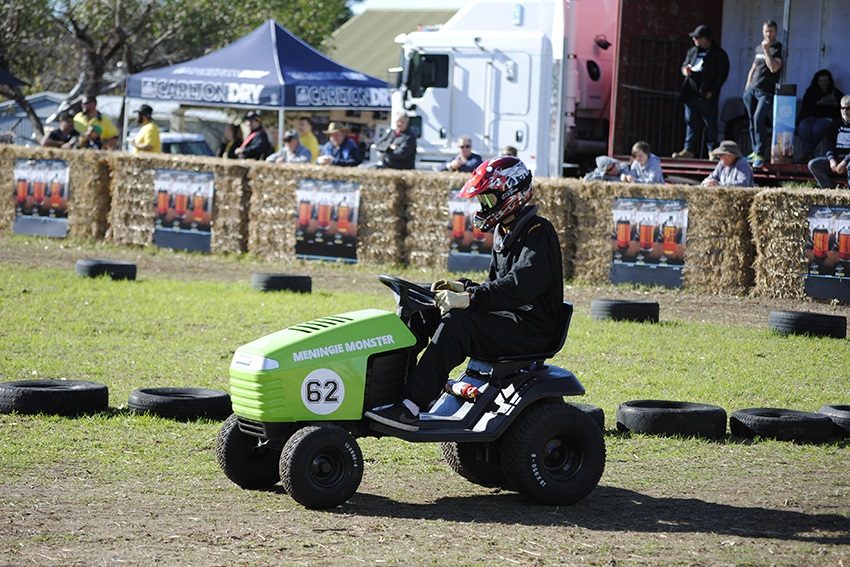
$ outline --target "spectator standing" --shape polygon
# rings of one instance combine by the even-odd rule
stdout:
[[[218,156],[224,158],[235,159],[238,157],[235,152],[241,145],[243,141],[242,132],[240,126],[237,124],[226,124],[223,133],[221,140],[221,144]]]
[[[650,145],[644,141],[640,141],[633,144],[631,155],[633,159],[630,165],[621,175],[621,180],[628,183],[664,184],[664,178],[659,157],[651,153]]]
[[[711,158],[720,160],[714,171],[700,183],[704,186],[725,186],[754,187],[753,172],[748,160],[744,158],[735,141],[723,140],[716,149],[711,152]]]
[[[100,141],[103,148],[108,149],[113,149],[117,147],[119,141],[118,137],[119,133],[117,128],[110,118],[97,111],[97,98],[93,95],[84,95],[82,102],[82,110],[75,115],[73,120],[75,128],[80,134],[86,134],[89,126],[96,125],[100,131]]]
[[[684,114],[686,129],[684,148],[679,152],[673,154],[673,158],[697,158],[702,151],[697,147],[704,129],[706,146],[709,154],[717,143],[718,103],[721,89],[728,76],[729,70],[729,60],[727,54],[714,39],[711,29],[706,25],[699,25],[689,34],[694,44],[687,53],[680,70],[684,78],[680,94],[684,107]]]
[[[283,140],[284,144],[281,150],[269,156],[265,161],[276,163],[312,163],[313,159],[311,153],[307,148],[300,144],[298,131],[294,130],[288,130],[284,135]]]
[[[585,175],[584,181],[607,181],[614,182],[619,181],[623,172],[628,170],[628,165],[612,157],[607,156],[598,156],[595,158],[596,168]]]
[[[381,167],[393,169],[414,169],[417,146],[416,136],[409,130],[409,116],[403,112],[398,112],[394,117],[395,128],[387,130],[376,143],[376,149],[383,153]]]
[[[143,103],[137,111],[137,121],[140,126],[139,131],[132,142],[133,152],[136,153],[142,152],[161,153],[160,131],[158,126],[153,120],[152,116],[153,110],[151,106]]]
[[[254,111],[250,111],[245,115],[245,119],[248,123],[251,132],[245,138],[242,143],[234,152],[238,158],[245,159],[264,160],[271,152],[271,146],[269,142],[267,134],[262,125],[260,115]]]
[[[754,61],[749,71],[744,93],[742,98],[748,115],[749,123],[749,129],[753,150],[751,154],[747,157],[754,167],[761,167],[764,163],[764,147],[770,148],[767,130],[767,120],[771,116],[776,84],[779,78],[779,73],[782,66],[782,44],[776,40],[778,27],[775,21],[769,20],[763,23],[762,29],[763,41],[755,48]]]
[[[311,119],[307,116],[299,118],[297,127],[299,135],[299,139],[301,144],[310,151],[313,161],[316,162],[319,156],[320,145],[314,133],[314,125]]]
[[[467,136],[460,136],[457,141],[459,152],[453,159],[448,161],[443,165],[442,170],[447,171],[472,172],[483,162],[481,156],[473,152],[471,138]]]
[[[52,130],[42,138],[41,145],[45,147],[55,147],[68,149],[72,148],[76,145],[79,134],[75,129],[72,116],[69,113],[63,112],[59,115],[59,127]]]
[[[830,147],[825,156],[812,159],[808,164],[808,168],[821,188],[836,187],[831,178],[831,174],[846,176],[850,185],[850,169],[848,165],[850,161],[850,95],[845,95],[840,100],[840,109],[841,119],[834,123],[828,136]]]
[[[348,129],[335,122],[331,122],[325,132],[329,137],[329,141],[321,147],[317,163],[320,165],[333,165],[345,167],[354,167],[358,165],[363,161],[362,154],[357,144],[347,136]]]
[[[821,69],[815,73],[803,97],[798,127],[804,160],[813,157],[814,150],[830,130],[832,124],[840,120],[841,116],[839,106],[843,93],[835,87],[834,79],[830,71],[826,69]]]

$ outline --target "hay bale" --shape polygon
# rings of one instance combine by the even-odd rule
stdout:
[[[405,240],[408,261],[413,267],[446,269],[451,242],[450,234],[448,228],[451,223],[448,206],[448,198],[451,190],[460,189],[469,177],[466,173],[432,172],[417,171],[404,173],[404,179],[407,189],[407,236]]]
[[[811,206],[850,208],[850,192],[818,189],[767,189],[758,193],[751,207],[750,218],[756,250],[754,295],[762,297],[785,298],[804,298],[804,277],[808,269],[804,251],[808,230],[808,213]]]
[[[575,271],[576,237],[576,229],[574,213],[575,205],[575,194],[572,190],[571,181],[564,179],[543,178],[534,180],[534,193],[533,202],[538,206],[540,214],[552,223],[559,238],[561,249],[564,278],[568,280],[573,278]]]

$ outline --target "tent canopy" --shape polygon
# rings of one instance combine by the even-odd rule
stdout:
[[[127,97],[173,101],[198,105],[306,110],[340,108],[385,109],[390,107],[389,87],[385,82],[338,64],[317,51],[273,20],[269,20],[254,31],[231,44],[194,60],[167,67],[145,71],[128,76]]]

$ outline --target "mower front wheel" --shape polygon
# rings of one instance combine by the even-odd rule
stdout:
[[[297,502],[308,508],[318,509],[335,507],[347,501],[356,491],[362,479],[364,460],[360,449],[355,439],[347,430],[334,425],[325,424],[316,426],[308,426],[298,430],[291,436],[284,447],[280,460],[280,477],[285,490]]]
[[[279,482],[280,478],[278,465],[283,446],[281,441],[271,441],[263,442],[259,438],[248,435],[240,431],[236,415],[231,415],[224,423],[217,438],[216,451],[218,463],[225,474],[231,481],[244,489],[257,490],[270,488]]]

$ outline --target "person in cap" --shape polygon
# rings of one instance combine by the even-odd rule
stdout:
[[[628,165],[610,156],[598,156],[595,160],[597,168],[585,174],[584,181],[606,181],[615,182],[620,180],[622,173],[628,171]]]
[[[748,160],[743,157],[736,143],[730,140],[724,140],[711,153],[711,159],[720,159],[714,171],[700,183],[704,186],[725,186],[748,187],[754,187],[753,172]]]
[[[753,167],[762,167],[765,161],[764,148],[770,148],[770,139],[767,132],[767,123],[772,114],[773,100],[783,61],[782,44],[776,40],[778,29],[777,23],[772,20],[766,20],[762,26],[762,42],[755,47],[754,59],[750,69],[742,98],[748,115],[750,136],[753,150],[747,158],[752,162]]]
[[[621,175],[621,180],[630,183],[650,183],[664,184],[664,179],[660,159],[656,155],[651,153],[651,149],[649,143],[644,141],[638,141],[633,145],[631,154],[632,158],[632,162]]]
[[[376,143],[375,148],[383,154],[381,166],[385,168],[396,169],[414,169],[417,146],[416,136],[409,128],[410,117],[403,111],[399,111],[393,117],[395,129],[388,129]]]
[[[284,144],[280,151],[276,152],[268,157],[265,161],[275,163],[311,163],[313,160],[311,152],[304,146],[300,144],[299,137],[297,130],[292,129],[285,132],[283,139]]]
[[[154,122],[152,117],[153,111],[152,107],[146,104],[142,104],[136,112],[137,118],[137,122],[140,127],[139,131],[131,142],[133,153],[146,152],[161,153],[160,131],[158,125]]]
[[[720,91],[729,74],[729,60],[727,54],[714,39],[711,29],[705,25],[699,25],[689,34],[694,44],[687,53],[681,68],[684,79],[680,94],[680,98],[684,106],[684,114],[686,129],[684,145],[682,150],[673,154],[673,158],[698,158],[702,151],[699,147],[701,135],[705,134],[705,144],[709,153],[717,145],[718,129],[718,110]]]
[[[93,95],[85,95],[82,100],[82,110],[74,116],[74,126],[78,133],[85,134],[91,125],[97,125],[101,133],[100,138],[103,149],[113,149],[118,146],[119,138],[119,133],[117,128],[110,118],[100,113],[97,109],[97,98]]]
[[[59,127],[53,129],[43,137],[41,145],[45,147],[72,148],[76,145],[79,134],[75,129],[72,116],[66,112],[61,112],[58,117]]]
[[[359,165],[363,160],[362,153],[357,145],[354,141],[347,137],[347,129],[337,122],[331,122],[324,133],[328,134],[329,140],[321,147],[319,156],[317,162],[320,165],[333,165],[345,167],[354,167]]]
[[[241,144],[233,153],[240,159],[246,159],[263,160],[273,152],[266,132],[261,123],[260,115],[254,111],[249,111],[244,118],[248,124],[250,131]]]

